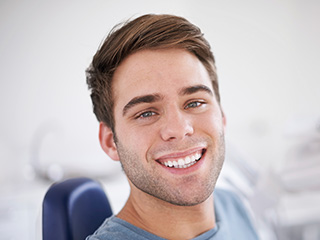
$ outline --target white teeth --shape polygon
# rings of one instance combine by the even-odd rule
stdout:
[[[188,156],[183,159],[184,158],[181,158],[177,160],[164,162],[163,164],[168,167],[181,168],[186,168],[191,166],[195,164],[201,157],[202,156],[201,153],[198,152],[191,156]]]
[[[178,165],[181,166],[185,165],[185,161],[183,159],[179,159],[178,161]]]

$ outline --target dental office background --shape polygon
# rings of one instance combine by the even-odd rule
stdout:
[[[109,159],[100,148],[98,140],[98,124],[93,113],[85,76],[85,71],[102,40],[116,23],[147,13],[170,13],[183,16],[201,28],[211,45],[217,64],[223,107],[227,117],[227,157],[218,185],[238,192],[246,203],[258,228],[261,239],[271,240],[320,239],[320,81],[319,77],[320,55],[320,1],[312,0],[255,1],[251,0],[176,1],[168,0],[156,1],[138,0],[134,1],[112,0],[74,1],[0,0],[0,122],[0,239],[7,240],[41,238],[41,202],[46,191],[52,183],[69,177],[86,176],[100,181],[106,190],[115,213],[120,210],[126,200],[129,189],[119,164]]]

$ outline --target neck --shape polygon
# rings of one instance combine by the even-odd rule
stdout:
[[[131,192],[128,200],[124,207],[117,216],[118,217],[140,228],[163,238],[170,239],[191,239],[215,227],[215,218],[213,200],[213,195],[203,202],[194,206],[179,206],[163,201],[141,191],[132,186],[131,187]]]

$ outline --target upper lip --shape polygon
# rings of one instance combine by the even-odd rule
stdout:
[[[198,147],[194,148],[187,150],[177,152],[169,153],[162,155],[155,159],[157,160],[160,161],[158,160],[163,160],[173,158],[182,158],[202,150],[206,148],[204,147]]]

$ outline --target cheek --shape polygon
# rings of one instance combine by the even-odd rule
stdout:
[[[199,116],[198,117],[195,121],[195,127],[196,125],[198,129],[202,129],[204,131],[208,133],[215,134],[223,133],[224,131],[224,127],[222,115],[221,113],[214,111],[210,112],[209,112],[206,114]]]
[[[125,128],[120,128],[120,125],[119,127],[120,131],[116,129],[118,140],[129,150],[136,153],[141,156],[141,155],[145,156],[150,148],[151,148],[155,138],[156,134],[156,128],[154,127],[140,127],[132,126]]]

